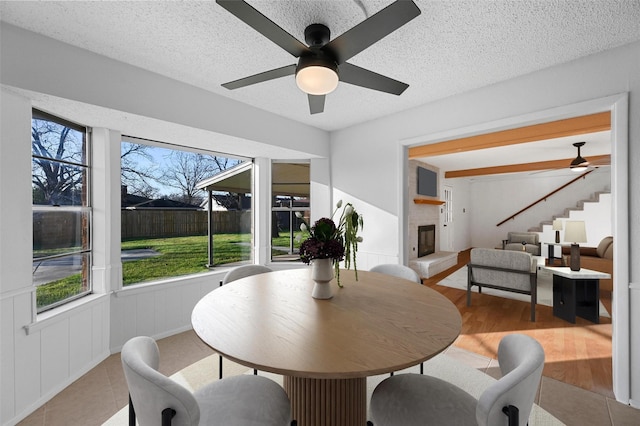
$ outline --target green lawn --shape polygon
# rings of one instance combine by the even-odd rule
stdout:
[[[207,236],[197,236],[195,237],[184,237],[123,241],[121,250],[144,249],[151,249],[160,253],[162,255],[123,263],[123,286],[163,278],[203,272],[207,270],[206,265],[208,261]],[[214,236],[214,265],[220,265],[250,259],[250,248],[251,234],[222,234]]]
[[[194,237],[183,237],[122,241],[122,250],[143,249],[151,249],[157,251],[161,255],[139,260],[123,262],[123,286],[164,278],[190,274],[207,271],[206,265],[208,261],[207,242],[207,236],[196,236]],[[250,234],[221,234],[214,236],[214,265],[220,265],[250,259]],[[82,292],[82,286],[80,274],[76,274],[38,287],[36,293],[38,309]]]
[[[121,250],[150,249],[160,253],[160,255],[143,259],[123,262],[123,286],[161,279],[207,271],[208,254],[207,249],[207,236],[196,236],[192,237],[184,237],[149,239],[122,241]],[[214,265],[221,265],[250,259],[250,250],[251,234],[246,234],[222,234],[214,236]],[[38,308],[45,306],[78,294],[82,291],[81,274],[76,274],[38,287],[36,292]],[[289,232],[280,232],[280,238],[272,238],[272,246],[289,247]],[[272,250],[274,256],[287,253],[277,250]],[[299,247],[300,243],[294,242],[294,247]]]

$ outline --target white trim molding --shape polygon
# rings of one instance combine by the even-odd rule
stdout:
[[[615,256],[614,260],[613,325],[612,357],[613,361],[613,390],[616,398],[620,403],[630,404],[631,384],[630,308],[629,263],[629,172],[628,168],[629,94],[625,92],[605,97],[562,106],[497,120],[404,139],[398,142],[404,146],[425,145],[458,138],[553,121],[607,111],[611,111],[611,134],[612,156],[611,192],[613,196],[612,207],[612,223]],[[403,220],[399,220],[399,234],[404,236],[405,226]],[[404,179],[399,181],[399,193],[404,193]],[[407,199],[405,194],[403,203],[405,209],[401,216],[406,214]],[[403,158],[401,170],[403,171],[408,159]],[[405,244],[401,240],[400,248]]]

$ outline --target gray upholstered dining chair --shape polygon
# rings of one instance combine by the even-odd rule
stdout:
[[[371,268],[369,272],[375,272],[413,281],[419,284],[422,284],[422,281],[419,275],[412,269],[404,265],[398,264],[380,264]],[[420,365],[420,373],[423,374],[424,365],[422,362]],[[390,375],[393,376],[393,371]]]
[[[268,378],[250,375],[240,375],[213,382],[192,393],[189,389],[157,371],[159,363],[159,349],[153,338],[143,336],[131,338],[123,347],[121,354],[122,364],[130,395],[129,424],[135,425],[136,417],[140,425],[161,425],[188,426],[218,424],[283,426],[292,424],[290,402],[283,388]]]
[[[248,264],[250,265],[245,265],[239,266],[227,272],[220,283],[222,285],[250,276],[274,271],[272,269],[266,266],[262,265]]]
[[[263,265],[250,264],[239,266],[227,272],[223,278],[220,282],[220,286],[224,285],[243,278],[273,271],[272,269]],[[223,379],[223,359],[222,355],[219,355],[219,379]],[[257,370],[254,368],[254,375],[257,375]]]
[[[419,284],[423,284],[422,283],[420,276],[412,269],[406,266],[398,264],[380,264],[375,266],[370,269],[371,272],[376,272],[401,278],[413,281]]]
[[[489,426],[527,424],[540,381],[544,364],[544,352],[540,344],[533,338],[520,334],[512,334],[504,337],[499,344],[498,357],[502,377],[486,389],[477,400],[465,391],[446,381],[428,375],[402,374],[387,378],[376,387],[372,395],[370,407],[374,426],[415,425],[435,425],[456,424]]]

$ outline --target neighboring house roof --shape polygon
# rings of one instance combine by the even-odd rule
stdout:
[[[121,208],[126,209],[148,209],[152,208],[161,209],[178,209],[201,210],[200,206],[164,198],[154,199],[127,193],[128,194],[123,194],[121,201]]]

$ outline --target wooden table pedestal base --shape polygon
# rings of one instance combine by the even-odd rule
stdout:
[[[292,411],[292,419],[297,420],[298,426],[341,426],[366,425],[366,378],[338,379],[316,379],[284,376],[284,388],[291,401]]]

